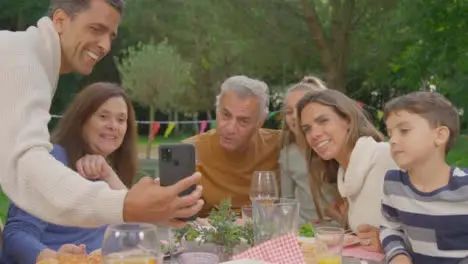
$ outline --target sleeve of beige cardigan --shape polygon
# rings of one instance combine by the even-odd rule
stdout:
[[[0,182],[3,190],[14,203],[24,210],[46,221],[57,224],[84,227],[91,227],[123,221],[123,203],[127,190],[111,190],[106,183],[92,182],[86,180],[53,158],[49,153],[51,146],[49,140],[48,123],[50,119],[49,111],[53,94],[53,90],[47,77],[40,66],[32,63],[26,63],[32,58],[23,58],[23,62],[17,60],[0,64]]]

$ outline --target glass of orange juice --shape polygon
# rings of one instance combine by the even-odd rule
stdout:
[[[316,241],[317,245],[316,248],[317,264],[342,264],[342,252],[344,241],[345,230],[343,228],[335,227],[317,227],[315,231],[316,231]]]

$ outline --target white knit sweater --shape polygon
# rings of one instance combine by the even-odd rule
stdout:
[[[367,224],[379,227],[383,219],[381,211],[381,202],[383,195],[383,183],[385,174],[389,170],[398,168],[390,153],[390,145],[386,142],[377,142],[371,137],[360,137],[356,143],[351,155],[347,169],[340,167],[338,173],[338,188],[341,196],[347,199],[349,204],[348,217],[348,222],[351,229],[356,232],[359,225],[363,224]]]
[[[89,227],[105,224],[122,222],[123,203],[127,190],[111,190],[106,183],[88,181],[53,158],[49,153],[51,147],[47,125],[50,119],[49,109],[58,82],[61,56],[60,42],[51,20],[45,17],[38,21],[37,27],[31,27],[22,32],[0,31],[0,182],[3,190],[16,205],[34,215],[55,224]]]

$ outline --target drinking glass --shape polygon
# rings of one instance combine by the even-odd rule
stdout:
[[[257,245],[274,238],[289,234],[297,235],[299,231],[299,205],[298,200],[282,198],[274,200],[272,203],[265,203],[257,200],[253,202],[253,222],[254,244]]]
[[[253,211],[252,205],[243,205],[241,211],[242,209],[242,219],[244,223],[250,221],[252,221],[252,209]]]
[[[196,143],[194,143],[195,149],[195,158],[196,172],[202,173],[202,165]],[[203,184],[201,183],[201,179],[196,183],[199,185]]]
[[[158,238],[157,229],[155,225],[143,223],[127,223],[121,224],[111,225],[106,229],[103,242],[102,249],[103,262],[106,264],[163,264],[163,256],[161,249],[160,242]]]
[[[317,257],[317,264],[342,264],[342,252],[344,241],[345,231],[343,228],[335,227],[316,227],[316,241],[317,249],[316,247]]]
[[[271,203],[279,197],[279,191],[277,179],[275,173],[272,171],[255,171],[252,178],[250,189],[250,199],[252,202],[256,201],[266,203]]]

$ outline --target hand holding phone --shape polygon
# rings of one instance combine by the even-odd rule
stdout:
[[[186,143],[173,143],[169,144],[160,144],[158,148],[159,150],[159,168],[160,182],[161,186],[168,186],[172,185],[196,172],[196,154],[194,145]],[[192,186],[180,193],[179,196],[185,196],[195,191],[196,185],[192,185]],[[196,219],[198,215],[195,215],[189,218],[179,219],[176,220],[187,221],[192,221]]]

